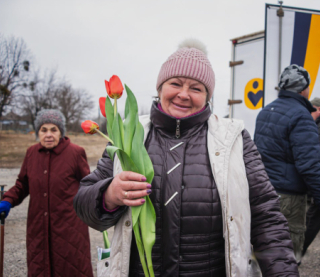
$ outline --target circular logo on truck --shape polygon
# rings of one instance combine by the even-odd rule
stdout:
[[[255,78],[253,79],[252,79],[246,84],[244,94],[244,100],[245,104],[248,108],[253,110],[257,109],[262,108],[263,94],[263,79],[259,78]]]

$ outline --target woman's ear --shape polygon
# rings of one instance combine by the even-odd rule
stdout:
[[[160,103],[162,89],[163,84],[161,84],[158,89],[158,97]]]

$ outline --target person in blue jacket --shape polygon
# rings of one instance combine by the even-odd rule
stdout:
[[[312,197],[311,197],[310,201],[310,205],[307,212],[306,217],[306,226],[305,239],[303,247],[302,256],[304,256],[308,248],[311,244],[317,235],[320,229],[320,210],[315,204]],[[320,140],[320,98],[315,97],[310,103],[318,110],[316,112],[312,112],[311,114],[318,128],[319,136],[319,142]]]
[[[310,75],[303,67],[294,64],[285,68],[280,77],[279,87],[280,91],[277,99],[269,104],[261,110],[257,117],[254,140],[260,153],[271,182],[280,198],[281,211],[288,220],[291,238],[293,242],[295,255],[298,265],[301,261],[301,257],[306,223],[307,190],[309,190],[314,199],[316,205],[320,208],[320,149],[318,129],[311,115],[316,110],[308,100],[309,95]]]

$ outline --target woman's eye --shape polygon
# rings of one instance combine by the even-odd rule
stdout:
[[[193,88],[193,90],[200,92],[201,92],[201,89],[197,88]]]
[[[181,86],[177,83],[172,83],[172,85],[177,86]]]

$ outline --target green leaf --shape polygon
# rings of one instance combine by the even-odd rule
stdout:
[[[145,174],[144,174],[147,179],[147,181],[150,185],[151,184],[154,176],[154,170],[152,162],[149,156],[145,147],[144,146],[141,150],[142,157],[144,162]]]
[[[143,141],[144,139],[144,130],[142,126],[139,121],[138,115],[136,113],[135,118],[135,122],[136,128],[132,141],[132,145],[131,158],[134,163],[138,169],[140,173],[144,175],[145,173],[145,169],[143,157],[142,152],[141,152],[143,148],[145,148]]]
[[[142,174],[128,155],[121,149],[115,146],[107,146],[106,149],[109,156],[113,161],[115,152],[117,154],[121,164],[122,169],[125,171],[131,171]],[[141,209],[142,206],[137,206],[135,207],[131,207],[132,213],[132,223],[133,227],[137,225],[138,220]]]
[[[123,149],[121,130],[120,129],[122,125],[120,122],[121,121],[122,123],[121,116],[115,115],[112,127],[113,138],[111,139],[114,141],[114,145],[121,149]],[[120,117],[120,119],[118,118]]]
[[[132,209],[132,220],[134,225],[138,219],[141,232],[142,243],[144,247],[148,267],[150,276],[154,276],[153,268],[152,263],[152,248],[155,242],[155,229],[156,215],[150,198],[147,195],[145,198],[146,202],[142,205]],[[139,121],[138,115],[136,113],[136,128],[133,139],[132,143],[132,147],[131,158],[134,163],[137,167],[140,173],[147,177],[147,181],[151,183],[154,175],[154,171],[152,163],[144,145],[144,130],[142,125]]]
[[[145,169],[142,151],[145,147],[143,143],[144,135],[144,130],[138,119],[138,115],[136,113],[135,118],[135,122],[136,128],[132,142],[132,145],[131,158],[133,162],[136,166],[139,172],[140,173],[145,176]],[[134,226],[137,222],[140,214],[141,208],[143,206],[137,206],[132,209],[132,217],[133,224]]]
[[[115,146],[108,145],[106,148],[108,154],[111,159],[114,160],[114,156],[115,152],[117,154],[121,164],[123,171],[132,171],[138,173],[139,173],[137,168],[129,156],[121,149]]]
[[[136,243],[138,250],[140,259],[143,269],[145,276],[145,277],[149,277],[148,269],[145,258],[145,253],[143,244],[141,238],[139,226],[137,223],[134,227],[133,225],[134,234],[135,234]]]
[[[132,158],[133,162],[137,165],[138,169],[139,170],[143,170],[143,175],[147,178],[147,182],[151,184],[152,181],[154,176],[154,170],[152,162],[144,145],[144,129],[142,125],[139,121],[138,115],[136,118],[136,130],[132,145],[133,149],[132,148]],[[133,157],[133,156],[137,156],[139,159],[139,161],[134,158]],[[138,150],[137,152],[134,150]],[[142,163],[142,165],[139,164]]]
[[[144,130],[142,124],[139,122],[137,100],[131,90],[125,85],[127,96],[125,111],[125,119],[124,124],[118,114],[115,115],[109,97],[106,103],[106,113],[108,116],[107,109],[108,104],[108,112],[111,114],[112,120],[107,122],[112,122],[112,129],[112,139],[114,142],[114,146],[107,146],[107,151],[111,159],[114,159],[114,155],[117,154],[121,163],[122,169],[125,171],[131,171],[139,173],[146,177],[148,184],[152,182],[154,175],[153,165],[144,145]],[[155,242],[155,228],[156,216],[154,208],[149,196],[145,196],[146,201],[143,205],[135,207],[131,207],[133,228],[141,262],[146,277],[154,277],[152,262],[152,248]]]
[[[104,245],[105,249],[111,248],[110,247],[110,242],[108,238],[108,234],[106,230],[104,232],[103,230]]]
[[[144,197],[146,201],[142,206],[142,208],[139,217],[139,222],[141,233],[142,242],[144,246],[145,256],[146,254],[148,268],[149,270],[150,276],[154,276],[153,268],[152,263],[152,248],[155,242],[155,230],[156,216],[154,208],[150,199],[149,196]]]
[[[138,225],[138,221],[139,217],[142,207],[142,205],[139,206],[131,207],[132,215],[132,222],[133,226],[134,226]]]
[[[107,123],[107,132],[109,137],[113,140],[112,128],[114,119],[114,112],[112,104],[110,98],[107,96],[106,98],[105,107]]]
[[[138,108],[136,99],[134,95],[130,89],[125,84],[126,93],[127,91],[127,96],[125,108],[125,112],[124,131],[124,148],[123,148],[127,154],[131,157],[132,142],[135,131],[136,125],[136,115],[138,115]]]
[[[122,145],[124,145],[124,131],[123,122],[121,117],[119,113],[118,115],[118,119],[119,125],[120,136]],[[130,156],[129,154],[128,156]]]

